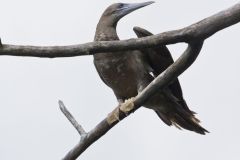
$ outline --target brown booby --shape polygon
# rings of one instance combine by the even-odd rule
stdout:
[[[170,53],[166,46],[163,45],[152,48],[138,50],[122,51],[111,53],[112,52],[94,54],[94,64],[99,75],[105,84],[112,89],[119,103],[123,102],[127,99],[135,96],[142,90],[158,75],[174,62]],[[143,106],[154,110],[164,123],[170,126],[173,125],[178,128],[182,128],[202,134],[204,134],[208,131],[199,125],[199,120],[195,117],[195,113],[189,109],[183,97],[181,87],[178,79],[176,79],[164,89],[158,92],[147,100]],[[109,6],[102,15],[97,26],[94,41],[114,41],[119,40],[116,30],[117,23],[121,18],[135,10],[154,3],[153,0],[149,2],[139,3],[116,3]],[[151,33],[143,29],[135,27],[134,30],[138,37],[143,37],[152,35]]]

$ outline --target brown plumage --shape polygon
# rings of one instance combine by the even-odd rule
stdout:
[[[108,85],[113,91],[120,103],[127,99],[135,96],[143,89],[158,75],[165,70],[168,66],[172,64],[173,60],[169,51],[166,46],[158,46],[158,47],[146,49],[130,51],[124,51],[112,53],[99,53],[94,55],[94,63],[99,75],[106,85]],[[168,125],[173,125],[179,128],[184,128],[202,134],[209,132],[199,125],[199,121],[188,107],[183,97],[181,87],[177,78],[169,86],[153,95],[144,105],[146,107],[154,110],[161,119]],[[103,13],[97,26],[94,41],[108,41],[119,40],[116,31],[117,24],[120,19],[127,14],[137,9],[139,9],[154,2],[147,2],[143,3],[127,4],[121,3],[117,3],[110,6]],[[143,37],[152,35],[151,33],[143,29],[135,27],[134,30],[138,37]],[[153,75],[149,74],[153,72]]]

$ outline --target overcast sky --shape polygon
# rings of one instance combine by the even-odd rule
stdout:
[[[240,109],[240,65],[239,61],[240,57],[240,23],[218,33],[206,40],[201,53],[197,60],[180,78],[185,98],[190,108],[198,113],[198,117],[202,120],[202,125],[212,133],[203,136],[189,131],[181,131],[173,127],[166,126],[156,115],[153,111],[144,108],[140,109],[120,123],[87,150],[79,159],[88,160],[99,159],[120,160],[124,159],[153,160],[165,159],[163,160],[189,159],[200,160],[204,159],[233,160],[239,159],[240,137],[239,115]],[[61,99],[87,131],[91,129],[111,111],[117,104],[112,92],[99,78],[92,62],[92,56],[52,59],[0,56],[0,160],[54,160],[60,159],[79,141],[79,135],[59,110],[57,101]],[[107,6],[118,1],[110,0],[101,1],[93,0],[0,0],[0,36],[3,44],[40,45],[68,45],[89,42],[93,40],[96,25],[100,16]],[[178,1],[174,0],[159,0],[154,4],[132,13],[121,20],[118,26],[118,33],[121,39],[136,37],[132,30],[133,26],[141,26],[155,33],[176,29],[189,25],[235,4],[238,0],[221,0],[215,1],[203,0],[199,1],[185,0]],[[185,44],[170,45],[169,47],[173,55],[176,59],[182,52],[186,46]],[[130,0],[122,2],[143,2]]]

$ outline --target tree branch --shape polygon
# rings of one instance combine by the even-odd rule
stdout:
[[[131,112],[132,113],[144,104],[144,102],[156,92],[163,88],[164,86],[168,85],[171,81],[176,78],[190,66],[194,61],[198,55],[202,47],[203,41],[194,41],[189,44],[186,50],[178,59],[174,64],[170,66],[154,80],[140,93],[134,98],[130,99],[126,101],[122,104],[118,106],[103,120],[93,129],[81,138],[80,142],[71,150],[69,152],[62,160],[74,160],[86,150],[90,145],[96,141],[106,133],[121,120],[128,116]]]
[[[79,124],[78,123],[72,115],[67,109],[62,101],[59,100],[59,105],[60,109],[70,122],[78,132],[81,136],[87,135],[86,134],[86,133],[82,126]]]
[[[146,48],[156,46],[162,44],[172,44],[180,42],[184,42],[188,43],[194,40],[206,39],[211,36],[215,33],[225,28],[235,24],[240,21],[240,3],[237,3],[236,5],[209,17],[197,23],[191,25],[182,29],[166,32],[159,34],[147,37],[137,39],[133,39],[118,41],[110,41],[92,42],[83,44],[66,46],[51,46],[47,47],[35,46],[29,46],[13,45],[3,44],[0,50],[0,55],[20,56],[43,57],[47,58],[66,57],[80,56],[85,55],[89,55],[101,52],[119,51],[123,50],[136,49]]]

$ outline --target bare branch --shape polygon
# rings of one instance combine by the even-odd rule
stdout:
[[[67,109],[64,104],[60,99],[59,101],[59,105],[60,109],[70,122],[78,132],[81,136],[87,135],[86,134],[86,133],[82,126],[79,124],[78,123],[72,115]]]
[[[166,32],[159,34],[147,37],[136,39],[132,39],[120,41],[108,41],[94,42],[76,45],[64,46],[39,47],[37,46],[24,46],[3,44],[3,45],[0,49],[0,55],[22,56],[43,57],[49,58],[62,57],[71,57],[76,56],[89,55],[101,52],[119,51],[123,50],[136,49],[146,48],[156,46],[162,44],[172,44],[180,42],[184,42],[188,43],[193,40],[206,39],[211,36],[215,33],[225,28],[235,24],[240,21],[240,3],[238,3],[230,8],[226,10],[222,11],[199,22],[189,26],[182,29]]]
[[[198,55],[202,47],[203,42],[201,41],[194,41],[189,44],[187,49],[186,50],[178,59],[174,64],[170,66],[154,80],[140,93],[134,98],[128,100],[124,103],[117,107],[103,120],[93,129],[89,132],[88,131],[87,136],[83,137],[79,143],[62,159],[67,160],[73,160],[75,159],[85,151],[90,145],[96,141],[106,133],[121,120],[128,116],[131,112],[132,113],[144,104],[145,101],[150,97],[157,91],[158,91],[168,84],[174,79],[176,78],[183,72],[194,62]]]

